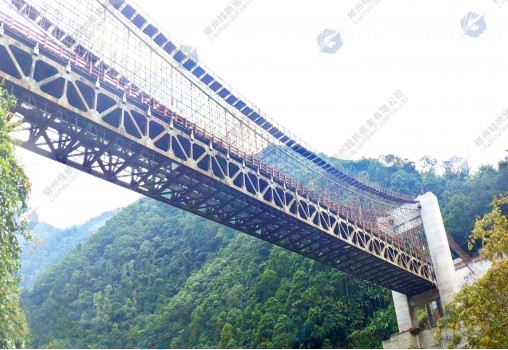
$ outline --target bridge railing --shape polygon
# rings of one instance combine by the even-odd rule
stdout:
[[[116,11],[115,21],[120,22],[126,26],[130,26],[129,30],[140,38],[145,37],[143,42],[154,51],[169,58],[168,63],[187,79],[192,80],[196,86],[202,86],[211,95],[215,95],[217,103],[234,115],[252,130],[257,129],[257,135],[264,134],[262,144],[274,142],[287,147],[286,154],[296,159],[300,157],[313,160],[305,165],[312,171],[324,169],[328,171],[318,176],[338,177],[339,181],[344,181],[363,190],[377,194],[385,194],[392,199],[396,199],[408,202],[413,200],[412,197],[389,190],[366,180],[359,180],[334,168],[324,160],[318,156],[316,151],[263,112],[250,101],[221,79],[201,62],[197,63],[190,60],[183,60],[178,50],[179,44],[145,13],[141,11],[124,0],[97,0],[96,4],[100,4],[112,14]],[[9,0],[16,8],[30,18],[38,18],[39,23],[46,23],[43,27],[53,27],[58,28],[58,33],[65,33],[60,40],[67,46],[72,46],[74,50],[78,50],[80,55],[90,57],[95,66],[110,73],[108,78],[114,79],[119,87],[126,84],[134,90],[143,90],[136,87],[131,81],[127,82],[122,72],[102,61],[97,65],[98,57],[87,48],[80,46],[76,38],[72,38],[73,33],[81,37],[74,29],[71,34],[67,33],[45,17],[46,12],[33,6],[34,0],[30,1],[20,0]],[[97,8],[89,5],[87,1],[78,1],[78,5],[89,6],[80,11],[74,11],[75,15],[86,12],[88,25],[98,13]],[[201,73],[211,77],[213,84],[203,83],[197,73],[198,69]],[[180,94],[180,98],[186,107],[194,108],[192,100],[188,101],[186,95]],[[245,149],[253,146],[240,140],[242,144],[234,146],[248,154]],[[223,103],[231,98],[241,103],[247,107],[234,106],[229,103]],[[254,123],[251,115],[245,110],[254,111],[260,118]],[[67,18],[63,15],[62,19],[69,25],[74,24],[73,18]],[[221,91],[210,88],[216,83],[220,83]],[[282,132],[277,137],[272,133],[273,129]],[[39,6],[46,4],[47,0],[38,0]],[[58,7],[69,10],[72,5],[62,7],[63,2]],[[245,137],[254,137],[257,145],[258,137],[249,134]],[[301,152],[313,154],[311,157],[301,155]],[[143,29],[151,27],[150,35]],[[219,93],[225,90],[229,92],[225,96]],[[291,139],[291,145],[287,142],[283,140]],[[261,123],[257,121],[262,119],[267,123]],[[143,84],[151,88],[152,84]],[[201,120],[206,120],[206,116],[202,116]],[[130,71],[131,75],[137,73]],[[121,69],[126,70],[125,65]]]
[[[72,66],[72,69],[78,69],[94,78],[101,84],[106,84],[123,92],[125,98],[129,98],[148,110],[153,111],[155,116],[162,116],[162,121],[168,124],[175,123],[203,138],[210,141],[215,147],[219,147],[236,157],[244,159],[248,166],[252,167],[272,178],[276,181],[292,189],[303,197],[307,197],[320,206],[326,208],[331,212],[359,226],[401,248],[407,248],[400,236],[392,236],[383,232],[370,220],[365,220],[362,216],[355,213],[349,208],[316,193],[307,188],[289,176],[258,160],[251,154],[247,153],[224,138],[216,135],[197,125],[157,100],[131,82],[125,77],[120,75],[114,70],[101,64],[97,65],[97,57],[85,54],[81,55],[76,51],[71,50],[67,46],[30,25],[24,24],[0,12],[0,21],[11,30],[19,34],[33,43],[35,55],[38,48],[45,50],[64,62]]]

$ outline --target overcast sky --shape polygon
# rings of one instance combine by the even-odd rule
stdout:
[[[467,158],[472,167],[487,163],[494,164],[506,155],[508,131],[499,134],[488,148],[482,150],[474,143],[491,126],[498,129],[504,127],[495,120],[508,106],[507,90],[508,74],[508,4],[501,7],[494,0],[426,1],[371,1],[356,11],[356,24],[350,17],[354,8],[368,1],[283,1],[251,0],[235,18],[230,14],[231,23],[212,41],[205,31],[226,7],[240,0],[219,1],[201,0],[142,0],[137,4],[182,44],[197,47],[198,59],[273,118],[318,150],[333,156],[398,90],[406,96],[407,102],[353,154],[350,158],[373,157],[391,153],[417,161],[426,154],[441,160],[457,155]],[[80,223],[104,211],[126,205],[139,198],[137,194],[81,173],[53,201],[42,192],[66,167],[20,149],[19,154],[33,183],[32,206],[37,207],[40,220],[62,227]],[[326,30],[321,41],[323,51],[318,44],[318,36]]]

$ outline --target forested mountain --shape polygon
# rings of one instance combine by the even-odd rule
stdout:
[[[97,217],[90,220],[81,225],[74,226],[64,229],[56,228],[48,224],[42,222],[38,223],[30,229],[32,240],[27,242],[20,236],[19,239],[22,245],[21,264],[20,272],[22,276],[21,287],[31,289],[37,277],[40,273],[45,271],[48,267],[57,263],[64,259],[73,248],[84,241],[108,220],[115,215],[116,211],[106,212]]]
[[[48,345],[59,347],[211,347],[215,346],[248,347],[288,347],[301,345],[305,347],[346,346],[352,342],[348,337],[353,331],[362,329],[373,315],[393,327],[393,310],[375,313],[390,304],[389,294],[380,288],[357,281],[337,271],[261,241],[150,199],[144,199],[116,215],[85,243],[79,246],[59,265],[50,269],[23,298],[29,312],[27,316],[34,338],[33,347]]]
[[[72,251],[63,262],[49,269],[36,283],[32,291],[25,291],[22,298],[33,337],[32,347],[111,347],[115,348],[132,347],[248,347],[252,348],[267,347],[379,347],[383,338],[396,331],[395,317],[389,291],[361,281],[323,265],[193,215],[149,199],[143,199],[123,210],[110,220],[85,242]],[[385,186],[406,193],[418,193],[431,190],[440,198],[447,229],[463,247],[476,217],[489,210],[488,204],[494,195],[508,191],[508,161],[501,162],[498,168],[486,167],[471,175],[445,167],[442,175],[436,174],[435,163],[429,158],[423,172],[416,171],[414,163],[390,155],[381,159],[350,162],[333,161],[347,171],[375,180]]]
[[[104,225],[86,242],[80,245],[60,264],[49,269],[36,283],[33,290],[22,295],[23,301],[28,310],[33,338],[32,347],[39,347],[52,341],[59,347],[104,347],[103,342],[114,340],[122,347],[127,346],[126,333],[163,305],[182,288],[191,273],[203,266],[230,238],[222,229],[218,231],[218,227],[175,208],[148,199],[144,199],[123,210]]]

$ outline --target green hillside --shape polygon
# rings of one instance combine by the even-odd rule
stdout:
[[[85,242],[72,251],[64,261],[48,270],[36,283],[32,291],[25,291],[22,298],[33,337],[32,347],[91,348],[188,348],[197,347],[258,348],[381,347],[381,340],[396,331],[395,317],[389,291],[355,279],[350,276],[261,241],[153,200],[143,199],[118,213]],[[488,211],[488,203],[495,194],[508,190],[508,161],[501,162],[498,168],[484,167],[474,174],[446,170],[439,176],[432,167],[418,173],[413,163],[396,158],[337,163],[341,167],[362,176],[374,178],[387,187],[418,192],[432,190],[440,199],[447,228],[461,245],[465,245],[475,217]]]
[[[45,223],[38,223],[29,230],[33,239],[27,243],[21,236],[19,239],[22,245],[21,264],[20,274],[22,275],[21,287],[31,289],[36,279],[40,273],[45,271],[49,266],[54,265],[64,259],[73,248],[85,241],[93,233],[115,215],[116,212],[106,212],[97,217],[90,220],[81,225],[74,226],[64,229],[59,229]]]

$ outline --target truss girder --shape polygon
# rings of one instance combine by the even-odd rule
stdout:
[[[154,113],[108,84],[97,84],[96,79],[85,70],[74,67],[40,47],[37,55],[33,50],[34,44],[20,36],[7,30],[0,38],[0,47],[5,54],[0,59],[0,76],[18,99],[16,110],[28,127],[29,137],[23,147],[98,177],[254,236],[361,278],[407,295],[413,295],[435,288],[431,265],[379,233],[374,233],[302,196],[294,189],[225,149],[211,140],[196,133],[193,125],[187,126],[173,123],[170,116]]]

